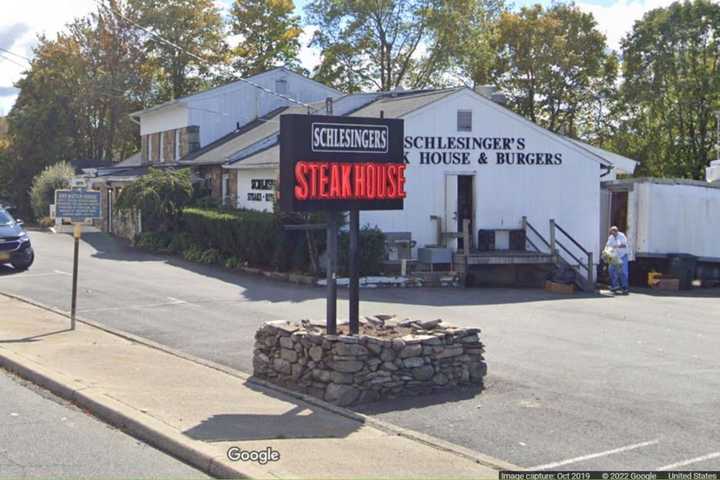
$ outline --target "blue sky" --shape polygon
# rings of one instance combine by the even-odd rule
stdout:
[[[43,34],[52,37],[67,23],[76,17],[83,16],[96,7],[95,0],[2,0],[3,8],[0,18],[0,48],[7,49],[21,56],[30,57],[38,35]],[[608,43],[611,48],[617,48],[620,40],[631,29],[634,22],[650,9],[669,5],[674,0],[576,0],[576,4],[582,9],[593,13],[598,23],[598,27],[608,38]],[[0,115],[6,114],[14,103],[17,93],[13,86],[27,66],[27,61],[0,51]],[[300,56],[306,67],[311,68],[317,60],[317,52],[304,48]],[[513,0],[516,8],[538,3],[548,6],[552,0]],[[299,13],[309,0],[295,0]],[[233,0],[216,0],[217,4],[226,8]],[[303,42],[309,40],[312,30],[309,26],[303,37]]]

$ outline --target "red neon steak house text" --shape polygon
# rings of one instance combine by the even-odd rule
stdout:
[[[364,163],[316,162],[298,161],[294,167],[295,179],[294,195],[297,200],[330,200],[371,199],[384,200],[401,199],[405,198],[405,166],[391,163]]]

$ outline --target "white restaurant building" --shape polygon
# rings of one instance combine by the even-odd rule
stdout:
[[[361,211],[361,225],[377,226],[392,238],[411,239],[413,259],[427,254],[426,246],[441,246],[462,254],[464,220],[468,220],[472,251],[481,251],[468,263],[533,263],[539,256],[511,255],[511,251],[543,250],[543,240],[554,243],[564,231],[592,255],[593,263],[598,262],[605,232],[601,230],[601,182],[614,179],[618,173],[634,173],[634,161],[545,130],[499,104],[489,88],[480,92],[464,87],[419,91],[404,91],[342,95],[334,90],[283,69],[276,69],[259,76],[266,86],[310,104],[318,113],[364,117],[402,118],[405,124],[406,197],[403,211]],[[158,163],[192,166],[199,176],[208,177],[216,196],[235,208],[270,210],[279,170],[279,117],[286,113],[306,113],[308,108],[282,101],[248,85],[238,82],[134,114],[140,123],[144,152],[125,168],[141,168]],[[569,247],[583,263],[586,257]],[[551,225],[551,219],[563,230],[557,232]],[[575,244],[565,236],[565,247]]]

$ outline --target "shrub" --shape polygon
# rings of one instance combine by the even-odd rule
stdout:
[[[191,246],[192,246],[192,239],[189,234],[182,232],[184,233],[176,233],[173,237],[168,246],[168,250],[173,253],[180,254]]]
[[[135,239],[135,245],[139,248],[153,252],[170,252],[169,246],[173,240],[173,235],[166,232],[146,232],[137,235]]]
[[[234,256],[233,257],[227,258],[224,263],[224,266],[229,269],[237,269],[241,267],[244,263],[241,258]]]
[[[73,168],[67,163],[64,162],[46,167],[44,170],[34,177],[30,193],[32,210],[36,218],[41,218],[49,215],[49,205],[55,203],[55,190],[69,188],[73,177],[75,176]]]
[[[223,258],[219,250],[215,249],[207,249],[202,253],[200,257],[199,262],[205,264],[217,264],[222,262]]]
[[[177,228],[183,207],[190,202],[192,195],[192,186],[190,170],[186,168],[178,170],[164,170],[151,168],[148,173],[122,190],[115,205],[117,209],[123,211],[139,210],[142,214],[143,222],[146,230],[154,230],[164,232],[171,231]]]
[[[377,228],[373,228],[365,226],[360,229],[359,250],[359,265],[360,275],[364,276],[381,274],[383,269],[383,262],[385,254],[385,236],[382,231]],[[349,232],[341,232],[338,247],[338,270],[341,275],[349,275]]]
[[[181,253],[183,258],[189,261],[194,262],[199,262],[202,256],[203,252],[201,248],[196,245],[192,245]]]
[[[55,225],[55,220],[49,216],[45,216],[40,219],[38,223],[41,227],[45,228],[49,228]]]
[[[183,228],[193,243],[204,249],[217,249],[223,257],[236,257],[240,259],[247,259],[247,263],[257,267],[270,268],[282,271],[294,270],[307,271],[309,262],[307,252],[307,247],[304,231],[285,231],[275,215],[267,212],[249,211],[223,211],[195,208],[184,208],[182,224]]]

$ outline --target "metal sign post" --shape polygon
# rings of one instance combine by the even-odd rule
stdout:
[[[337,216],[335,212],[327,212],[328,219],[327,224],[327,264],[326,268],[327,284],[326,315],[326,329],[328,334],[337,334],[337,273],[338,221]]]
[[[359,333],[359,209],[352,209],[350,212],[350,246],[349,250],[350,264],[349,304],[349,326],[351,335]]]
[[[55,190],[55,209],[57,218],[67,218],[72,219],[74,226],[73,236],[74,238],[73,273],[71,300],[71,329],[75,331],[76,325],[77,285],[79,256],[79,243],[82,231],[82,222],[86,219],[97,219],[101,218],[101,195],[99,191],[85,190]]]
[[[71,330],[75,330],[76,326],[76,310],[77,288],[78,266],[79,242],[81,237],[82,227],[82,223],[74,223],[74,246],[73,269],[72,288],[71,311]]]

